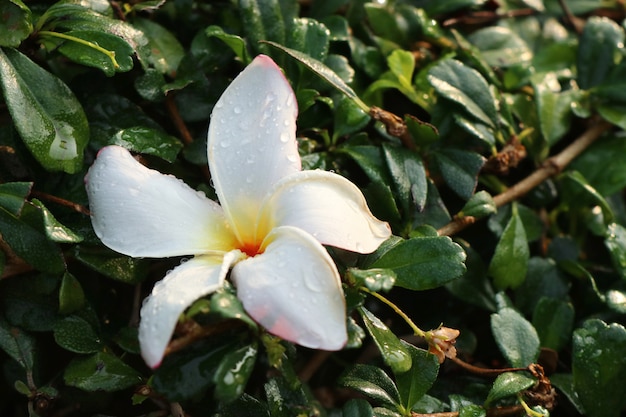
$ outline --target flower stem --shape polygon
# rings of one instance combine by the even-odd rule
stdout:
[[[116,60],[115,56],[115,52],[103,48],[95,43],[73,36],[62,33],[49,31],[40,31],[39,34],[41,35],[60,38],[74,42],[79,43],[95,50],[106,55],[111,61],[116,69],[120,67]]]
[[[426,337],[426,332],[420,329],[403,311],[387,298],[376,292],[372,291],[365,287],[361,287],[360,289],[365,292],[373,296],[387,305],[394,310],[394,312],[400,316],[412,329],[415,335],[422,337]]]

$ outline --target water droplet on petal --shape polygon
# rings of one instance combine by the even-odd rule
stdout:
[[[231,144],[231,142],[227,140],[223,140],[220,142],[220,146],[223,148],[228,148]]]
[[[286,132],[282,132],[280,135],[280,141],[284,143],[287,143],[289,140],[290,139],[290,135]]]
[[[242,112],[242,110],[240,106],[236,106],[233,108],[233,112],[236,114],[241,114]]]

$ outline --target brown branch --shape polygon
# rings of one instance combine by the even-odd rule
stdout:
[[[213,335],[218,334],[230,329],[234,326],[239,326],[243,325],[243,322],[235,319],[231,319],[207,326],[202,326],[192,320],[188,320],[181,325],[178,325],[177,332],[183,333],[181,335],[170,342],[165,352],[165,356],[174,352],[178,351],[199,340]]]
[[[545,160],[543,164],[534,172],[524,179],[500,194],[493,197],[496,207],[501,207],[523,196],[547,179],[560,173],[569,163],[586,149],[613,125],[605,121],[598,121],[591,126],[579,137],[560,153]],[[451,236],[461,231],[470,224],[462,219],[456,219],[440,228],[437,233],[441,236]]]
[[[576,17],[571,11],[565,0],[559,0],[559,4],[563,11],[564,15],[564,19],[579,35],[582,33],[585,23],[585,21]]]
[[[299,380],[305,383],[309,381],[322,364],[331,356],[332,352],[320,350],[318,350],[302,369],[298,372],[298,376]]]
[[[30,196],[36,198],[54,203],[62,206],[67,207],[79,213],[89,216],[90,212],[86,207],[81,205],[61,198],[50,194],[39,191],[31,191]]]
[[[177,106],[174,100],[174,94],[170,93],[171,94],[167,94],[165,103],[169,116],[179,132],[182,139],[187,146],[193,142],[193,138],[188,129],[184,121],[181,116]]]
[[[398,116],[390,112],[375,106],[371,106],[369,114],[374,120],[382,122],[386,129],[387,133],[400,139],[405,147],[410,150],[415,150],[415,146],[404,120]]]
[[[484,368],[473,365],[466,362],[462,360],[457,357],[451,357],[447,359],[449,359],[462,368],[467,371],[475,375],[490,378],[494,378],[503,373],[508,372],[515,372],[524,371],[528,368]]]
[[[480,11],[449,19],[442,22],[442,27],[448,27],[461,24],[472,25],[483,24],[498,20],[510,18],[531,16],[538,13],[535,9],[527,8],[525,9],[521,9],[511,10],[504,13],[498,13],[490,11]]]

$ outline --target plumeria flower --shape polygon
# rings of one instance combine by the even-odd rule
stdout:
[[[111,146],[102,149],[86,178],[93,228],[102,242],[115,251],[134,257],[194,256],[170,272],[156,284],[141,308],[139,339],[142,355],[149,366],[156,367],[160,364],[180,314],[196,300],[222,287],[228,272],[246,312],[272,334],[309,348],[340,350],[347,341],[345,302],[337,267],[322,244],[362,253],[372,252],[391,235],[389,226],[372,215],[360,190],[340,175],[319,170],[302,172],[295,133],[297,109],[294,93],[281,71],[269,57],[260,55],[230,85],[216,104],[210,122],[208,137],[208,162],[219,204],[175,178],[147,168],[138,162],[123,147]]]

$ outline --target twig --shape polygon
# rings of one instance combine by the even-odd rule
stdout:
[[[482,368],[468,363],[456,357],[452,358],[448,358],[456,364],[465,370],[475,375],[486,377],[496,377],[501,374],[507,372],[517,372],[527,370],[527,368]]]
[[[565,20],[569,25],[573,27],[576,32],[580,35],[582,33],[584,25],[584,21],[574,16],[570,9],[565,0],[559,0],[559,4],[563,11]]]
[[[89,216],[90,212],[87,208],[81,205],[61,198],[50,194],[39,191],[31,191],[30,196],[43,200],[49,201],[69,208],[79,213]]]
[[[493,197],[496,207],[500,207],[523,196],[547,179],[561,172],[569,163],[586,149],[605,132],[613,125],[605,121],[599,121],[586,130],[585,132],[566,148],[558,154],[545,160],[543,164],[534,172],[524,179],[500,194]],[[470,224],[462,219],[456,219],[437,230],[440,236],[451,236],[461,231]]]
[[[233,319],[206,326],[202,326],[192,320],[189,320],[183,324],[184,329],[184,333],[170,342],[165,352],[165,355],[178,351],[199,340],[212,335],[218,334],[233,328],[233,326],[243,325],[243,322],[238,320]]]
[[[304,383],[308,382],[315,373],[319,368],[333,353],[329,351],[318,350],[302,369],[298,373],[298,379]]]
[[[182,139],[187,146],[193,142],[193,138],[181,116],[177,106],[174,100],[174,94],[171,93],[166,95],[166,102],[165,102],[168,113],[171,119],[179,132]]]
[[[490,11],[481,11],[445,20],[442,24],[443,27],[448,27],[460,24],[472,25],[488,23],[492,21],[508,18],[531,16],[537,13],[537,11],[530,8],[522,9],[511,10],[504,13],[498,13]]]
[[[378,107],[372,106],[369,113],[372,118],[383,123],[386,129],[387,133],[400,139],[405,147],[410,150],[415,150],[415,144],[414,144],[405,122],[398,116],[392,113]]]

